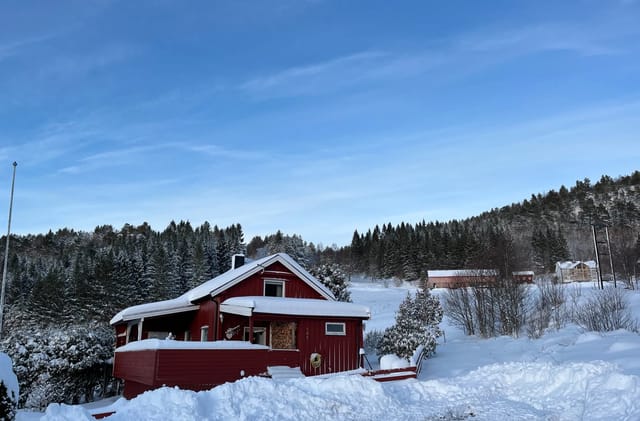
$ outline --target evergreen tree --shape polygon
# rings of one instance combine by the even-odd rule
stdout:
[[[378,355],[393,354],[408,360],[413,356],[418,347],[422,346],[426,357],[433,355],[436,349],[436,340],[443,334],[438,324],[442,321],[443,311],[437,298],[431,295],[428,289],[418,291],[413,298],[410,293],[401,304],[396,315],[395,325],[386,329],[378,345],[377,351]]]
[[[326,286],[327,286],[334,295],[338,301],[351,302],[350,293],[348,289],[348,283],[345,275],[338,265],[332,264],[324,264],[312,269],[311,273]]]

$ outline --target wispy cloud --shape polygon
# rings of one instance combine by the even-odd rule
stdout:
[[[201,144],[199,145],[184,145],[183,148],[189,151],[204,154],[211,157],[229,158],[235,160],[256,160],[267,159],[270,157],[265,153],[253,150],[232,149],[213,144]]]
[[[31,45],[37,44],[48,40],[52,38],[58,34],[47,34],[34,36],[18,40],[10,41],[0,44],[0,61],[20,53],[27,47]]]
[[[109,45],[99,50],[84,54],[79,54],[56,57],[49,65],[41,70],[41,75],[45,77],[79,77],[91,72],[125,60],[134,54],[136,49],[129,45]]]
[[[365,51],[304,66],[292,67],[269,75],[253,78],[240,85],[240,89],[250,94],[258,96],[285,96],[306,95],[323,92],[327,89],[334,89],[339,86],[352,84],[356,80],[361,79],[373,67],[378,67],[380,62],[388,58],[388,53],[377,51]]]
[[[68,174],[77,174],[89,171],[94,171],[100,169],[125,165],[129,165],[138,162],[141,155],[150,153],[150,152],[174,147],[174,144],[159,144],[153,145],[126,147],[92,154],[88,156],[78,159],[75,165],[65,167],[59,170],[59,173]]]
[[[445,78],[457,73],[468,73],[520,56],[549,51],[571,52],[585,56],[595,56],[625,53],[626,44],[620,41],[630,35],[640,33],[640,28],[623,17],[616,17],[596,23],[553,22],[533,23],[517,27],[487,27],[452,38],[433,43],[429,49],[409,51],[384,51],[373,49],[306,65],[290,67],[273,73],[255,77],[239,85],[240,90],[256,98],[289,97],[328,94],[361,84],[397,80],[436,72]]]
[[[621,28],[595,27],[585,24],[561,23],[546,23],[542,24],[533,24],[515,29],[508,29],[491,33],[467,34],[458,41],[459,46],[463,50],[487,53],[493,52],[514,53],[521,55],[544,51],[568,51],[587,56],[615,54],[620,52],[620,46],[612,46],[611,39],[624,34]]]

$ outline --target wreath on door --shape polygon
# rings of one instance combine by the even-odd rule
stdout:
[[[320,367],[322,363],[322,358],[321,354],[317,353],[312,353],[310,356],[310,363],[312,367],[316,369]]]

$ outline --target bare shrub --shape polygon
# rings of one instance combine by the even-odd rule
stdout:
[[[525,323],[526,317],[527,288],[523,285],[508,279],[503,279],[498,281],[494,280],[480,284],[458,288],[450,289],[445,293],[444,301],[445,312],[454,324],[463,329],[467,335],[478,335],[484,337],[490,337],[498,335],[511,335],[517,337]]]
[[[574,322],[584,329],[589,331],[604,332],[613,331],[619,329],[624,329],[635,332],[639,331],[638,321],[633,316],[629,307],[626,295],[626,291],[616,288],[606,288],[603,290],[596,290],[586,303],[577,308],[574,317]]]
[[[466,335],[476,335],[476,325],[474,316],[475,312],[475,304],[471,287],[464,287],[462,288],[448,289],[444,298],[444,307],[445,313],[451,320],[453,324],[463,329]]]
[[[568,318],[566,306],[567,298],[565,288],[563,284],[553,282],[549,279],[544,279],[537,283],[537,293],[532,303],[527,325],[527,333],[530,338],[537,338],[543,335],[546,329],[551,326],[559,329],[565,325]]]

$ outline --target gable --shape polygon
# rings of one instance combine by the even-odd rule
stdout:
[[[280,262],[276,262],[268,266],[263,270],[250,276],[220,292],[213,296],[223,300],[231,297],[248,296],[262,296],[267,295],[265,292],[265,283],[278,283],[282,285],[282,297],[291,298],[300,298],[327,299],[325,296],[313,288],[306,282],[291,271]]]
[[[184,311],[193,311],[198,309],[197,303],[202,303],[205,298],[216,297],[227,297],[242,295],[263,295],[264,281],[265,277],[272,279],[282,279],[285,284],[285,296],[295,298],[314,298],[335,301],[335,297],[329,289],[285,253],[278,253],[264,258],[246,263],[240,267],[226,272],[210,280],[174,299],[138,305],[124,309],[113,317],[110,323],[114,324],[129,320],[133,320],[145,317],[152,317]]]
[[[189,302],[195,302],[208,296],[214,297],[224,295],[229,296],[225,291],[252,277],[257,274],[261,275],[278,276],[294,276],[300,281],[316,292],[320,297],[330,300],[335,300],[335,297],[329,289],[285,253],[278,253],[258,260],[249,262],[239,268],[231,270],[191,290],[184,294]]]

